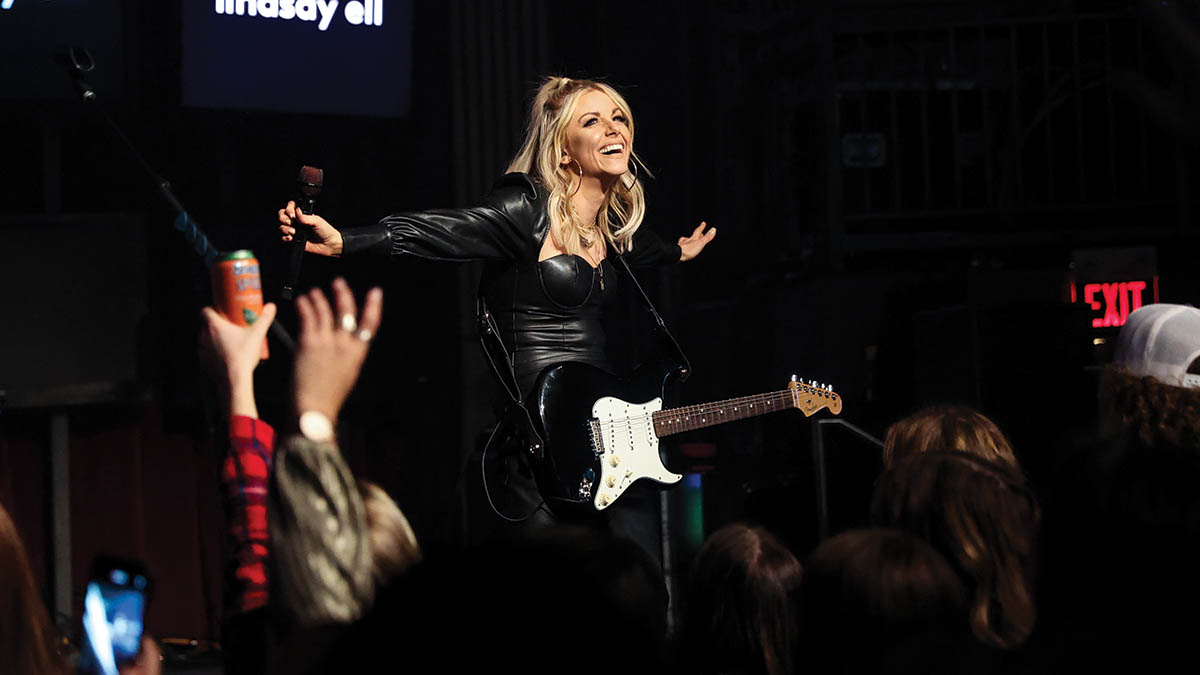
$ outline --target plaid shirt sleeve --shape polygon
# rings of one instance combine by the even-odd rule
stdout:
[[[268,598],[267,560],[269,554],[266,498],[268,477],[275,447],[275,431],[270,425],[258,419],[244,416],[233,416],[230,421],[230,448],[223,462],[221,475],[226,503],[227,528],[232,540],[233,553],[229,611],[237,614],[266,606]]]

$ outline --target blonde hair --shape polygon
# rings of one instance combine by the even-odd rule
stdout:
[[[983,459],[1008,466],[1019,471],[1020,465],[1007,438],[992,420],[975,410],[962,405],[935,405],[923,409],[893,424],[886,432],[883,450],[883,461],[885,467],[914,454],[932,451],[951,450],[965,452]]]
[[[363,503],[371,550],[372,576],[377,585],[384,584],[420,561],[422,557],[421,551],[412,528],[401,510],[382,488],[373,483],[359,480],[358,487]]]
[[[609,96],[627,119],[630,138],[630,162],[634,164],[635,171],[626,171],[608,192],[597,216],[597,225],[605,238],[619,252],[632,251],[632,238],[644,218],[645,203],[642,185],[637,179],[636,166],[647,169],[633,150],[634,122],[628,103],[613,87],[601,82],[563,77],[549,77],[538,89],[532,104],[524,141],[520,149],[507,168],[508,172],[524,172],[539,181],[549,191],[548,210],[551,221],[551,235],[556,243],[569,254],[581,254],[585,247],[586,234],[591,232],[591,223],[584,223],[571,204],[572,181],[577,177],[569,165],[562,165],[559,160],[564,154],[567,128],[578,99],[587,91],[599,91]]]

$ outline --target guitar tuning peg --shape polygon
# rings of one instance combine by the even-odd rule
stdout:
[[[797,375],[793,373],[790,380],[792,382],[797,382],[799,381]]]
[[[828,391],[832,394],[834,390],[834,386],[833,385],[829,385],[828,387]]]

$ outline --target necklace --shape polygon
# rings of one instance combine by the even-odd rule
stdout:
[[[595,268],[599,274],[600,289],[603,293],[605,289],[605,281],[603,264],[605,257],[599,257]],[[584,251],[588,256],[589,264],[594,254],[592,251],[593,242],[585,237],[581,235],[581,243],[584,247]],[[599,237],[599,228],[594,225],[592,231],[597,237],[600,242],[604,241],[603,237]]]

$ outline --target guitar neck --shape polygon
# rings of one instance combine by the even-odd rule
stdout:
[[[787,390],[755,395],[697,405],[664,410],[653,413],[653,423],[656,436],[661,437],[770,413],[795,407],[792,391]]]

